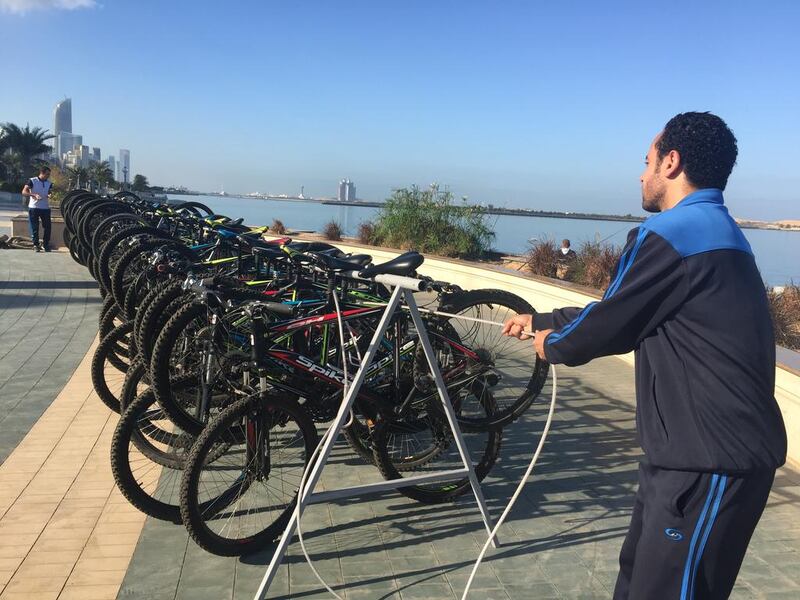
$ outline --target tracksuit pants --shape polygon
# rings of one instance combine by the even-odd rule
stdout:
[[[50,236],[51,232],[51,209],[44,209],[28,208],[32,242],[37,246],[39,245],[39,220],[41,219],[43,230],[42,242],[44,247],[49,247]]]
[[[731,475],[668,470],[640,463],[638,489],[631,521],[620,555],[620,569],[613,597],[617,600],[688,600],[727,599],[733,587],[751,537],[766,504],[774,478],[774,470],[735,476]]]

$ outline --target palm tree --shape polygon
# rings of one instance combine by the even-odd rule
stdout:
[[[149,187],[149,183],[146,176],[140,174],[136,174],[133,179],[133,182],[131,188],[134,191],[147,191]]]
[[[4,159],[6,152],[10,149],[8,145],[7,137],[6,133],[4,129],[0,127],[0,180],[5,180],[7,176],[7,170]]]
[[[74,189],[80,188],[88,183],[90,175],[87,169],[79,166],[73,168],[67,169],[71,188]]]
[[[6,150],[0,157],[0,163],[9,183],[20,183],[24,177],[25,171],[22,162],[22,158],[19,152],[11,150]]]
[[[104,161],[96,162],[91,164],[88,170],[88,179],[99,187],[106,187],[114,181],[114,175],[110,168],[108,162]]]
[[[50,151],[50,147],[44,142],[55,137],[54,135],[48,133],[48,130],[37,127],[32,128],[27,124],[23,129],[12,123],[2,123],[4,145],[9,149],[19,154],[23,173],[22,177],[31,172],[35,158]]]

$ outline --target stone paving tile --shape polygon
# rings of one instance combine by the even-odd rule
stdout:
[[[610,357],[577,369],[561,369],[560,405],[549,440],[535,473],[501,533],[503,546],[489,551],[473,585],[473,597],[522,600],[538,598],[610,598],[616,578],[618,552],[627,529],[636,481],[638,451],[633,433],[633,372],[627,365]],[[486,534],[473,501],[465,497],[453,504],[423,506],[392,492],[360,501],[354,499],[310,507],[303,521],[307,549],[327,580],[344,599],[423,598],[430,600],[459,598]],[[800,506],[796,474],[781,471],[770,502],[751,546],[733,598],[754,598],[780,594],[800,599],[800,577],[792,576],[800,550]],[[174,600],[192,575],[209,569],[214,560],[201,555],[181,527],[148,519],[118,598],[140,597]],[[547,408],[542,401],[503,435],[503,456],[483,485],[492,514],[499,515],[526,467]],[[289,599],[330,598],[304,563],[296,537],[267,597]],[[330,467],[322,474],[321,489],[378,480],[375,469],[356,460],[341,443],[334,451]],[[234,573],[233,599],[252,599],[272,553],[265,551],[257,556],[232,561],[227,567]],[[166,562],[182,561],[180,572],[170,566],[165,576],[158,575],[159,588],[149,585],[144,575],[159,562],[152,554],[160,544]],[[194,588],[197,600],[210,600],[223,590],[200,585]]]
[[[30,369],[17,382],[14,372],[0,380],[4,394],[21,381],[30,389],[22,404],[25,409],[39,401],[43,414],[27,413],[11,404],[11,413],[0,426],[0,437],[9,442],[8,420],[23,415],[32,422],[16,431],[20,437],[3,446],[10,451],[0,466],[0,599],[27,598],[79,598],[87,600],[115,598],[134,550],[144,518],[116,492],[108,460],[111,436],[116,419],[93,392],[88,372],[98,316],[83,309],[76,324],[92,334],[85,340],[74,330],[53,332],[47,341],[42,340],[40,354],[28,355],[43,362],[41,378],[55,381],[38,387]],[[15,286],[25,290],[35,290],[38,284],[58,290],[70,290],[74,281],[62,278],[65,268],[60,278],[0,282],[0,302],[5,302],[7,291]],[[0,326],[7,333],[25,321],[13,318],[13,309],[4,304],[0,316]],[[68,256],[54,253],[44,258],[63,262],[63,266],[74,264]],[[54,366],[67,352],[71,356],[54,372]],[[11,357],[7,351],[0,365],[7,364]],[[37,337],[29,332],[26,341]],[[18,302],[22,309],[31,305]],[[37,263],[30,271],[36,274]],[[54,347],[62,343],[63,350]]]
[[[95,283],[85,268],[75,263],[66,253],[54,252],[49,254],[18,250],[4,250],[1,255],[5,268],[0,271],[0,337],[3,342],[0,346],[0,465],[4,462],[62,389],[80,362],[96,335],[96,326],[101,304]]]

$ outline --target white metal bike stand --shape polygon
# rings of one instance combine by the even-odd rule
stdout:
[[[412,278],[378,275],[375,280],[395,287],[367,351],[342,403],[332,426],[333,430],[328,436],[308,477],[304,495],[298,498],[299,509],[295,511],[287,524],[255,596],[255,600],[263,600],[276,574],[297,526],[298,514],[302,514],[309,504],[331,501],[342,498],[386,491],[408,486],[430,483],[452,481],[468,477],[486,529],[489,535],[493,528],[491,518],[454,412],[438,364],[412,291],[420,291],[420,281]],[[463,468],[321,492],[313,492],[328,460],[334,444],[342,429],[349,419],[350,410],[364,381],[366,373],[376,354],[382,338],[401,299],[404,299],[417,331],[422,347],[430,368],[463,464]],[[497,547],[500,543],[495,539],[492,544]]]

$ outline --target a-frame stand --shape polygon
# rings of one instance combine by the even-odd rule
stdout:
[[[493,527],[489,513],[465,443],[454,412],[434,353],[412,291],[419,291],[420,281],[412,278],[378,275],[375,280],[395,287],[366,353],[342,403],[332,426],[333,430],[327,437],[307,479],[306,493],[298,498],[299,510],[294,512],[286,527],[255,596],[255,600],[263,600],[276,574],[295,531],[298,517],[309,504],[331,501],[346,497],[357,496],[426,483],[453,481],[468,476],[487,531],[491,533]],[[349,419],[350,410],[364,381],[366,373],[376,354],[382,338],[388,327],[392,316],[399,306],[401,299],[404,299],[417,331],[419,339],[430,368],[463,464],[463,468],[321,492],[313,492],[328,460],[334,444],[342,429]],[[494,541],[495,548],[499,542]]]

